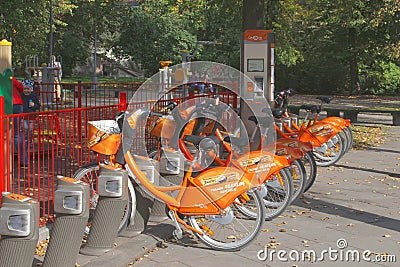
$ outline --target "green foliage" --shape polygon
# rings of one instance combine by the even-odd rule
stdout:
[[[328,93],[350,93],[355,94],[366,93],[393,94],[399,91],[400,41],[400,8],[398,0],[265,0],[265,24],[267,29],[273,29],[275,36],[276,65],[275,70],[277,90],[291,85],[301,92]],[[198,40],[205,40],[222,42],[222,46],[200,46],[197,55],[193,60],[206,60],[218,62],[240,69],[240,40],[242,32],[242,0],[174,0],[142,1],[139,7],[135,8],[125,5],[123,0],[53,0],[53,16],[54,54],[62,56],[64,73],[68,75],[76,65],[91,62],[94,48],[94,33],[97,33],[97,49],[103,51],[112,51],[117,58],[132,58],[148,71],[148,75],[155,73],[160,66],[159,60],[172,60],[174,65],[181,62],[181,50],[185,49],[192,53]],[[0,39],[5,38],[13,42],[13,65],[24,70],[26,57],[37,55],[40,64],[49,60],[49,25],[50,1],[37,1],[9,0],[0,2]]]
[[[400,67],[394,63],[381,61],[372,66],[360,77],[365,80],[361,81],[366,85],[364,93],[373,94],[398,95],[400,91]]]

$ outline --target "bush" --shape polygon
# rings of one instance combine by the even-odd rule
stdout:
[[[364,70],[360,76],[360,81],[366,93],[374,94],[378,94],[391,95],[398,94],[400,90],[400,67],[395,64],[391,62],[381,62],[370,68],[364,68]]]

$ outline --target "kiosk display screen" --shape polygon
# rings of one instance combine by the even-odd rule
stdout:
[[[264,59],[248,59],[247,62],[247,71],[250,72],[264,72]]]

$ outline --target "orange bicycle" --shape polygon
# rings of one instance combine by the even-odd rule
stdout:
[[[218,121],[221,121],[221,115],[228,106],[219,103],[218,98],[205,100],[197,105],[182,109],[175,104],[171,103],[168,105],[172,116],[152,113],[147,122],[147,127],[150,132],[159,139],[158,148],[153,150],[149,154],[150,157],[159,161],[165,158],[165,154],[171,153],[166,148],[170,145],[178,143],[179,150],[187,160],[192,161],[195,159],[194,153],[199,152],[198,160],[193,171],[197,172],[204,168],[212,166],[232,166],[248,172],[247,163],[241,163],[248,159],[253,159],[252,168],[259,163],[257,159],[257,152],[250,153],[245,151],[238,154],[231,148],[231,144],[225,142],[219,130]],[[287,148],[284,152],[281,148],[279,153],[286,152],[285,157],[279,157],[270,153],[269,156],[276,168],[272,168],[259,179],[262,180],[261,191],[267,211],[266,212],[266,219],[270,220],[280,215],[297,195],[293,195],[293,183],[292,176],[298,176],[298,180],[303,176],[304,169],[299,162],[290,170],[287,162],[288,150],[293,150],[296,148]],[[176,125],[180,120],[185,125],[179,133],[179,137],[176,137]],[[271,146],[266,150],[275,151],[275,146]],[[226,153],[223,156],[220,149],[225,148]],[[169,169],[174,169],[172,165]],[[163,146],[159,145],[163,142]]]
[[[297,125],[298,121],[297,115],[291,114],[287,112],[287,110],[291,97],[295,95],[295,91],[291,89],[287,89],[278,93],[275,100],[275,108],[281,108],[284,110],[282,115],[283,119],[281,119],[281,128],[289,133],[310,127],[317,122],[321,122],[329,124],[335,127],[339,131],[339,135],[343,143],[344,148],[343,150],[343,154],[347,152],[352,147],[353,139],[353,135],[352,131],[350,127],[351,123],[350,120],[339,117],[327,117],[319,121],[319,115],[323,108],[323,104],[329,104],[333,100],[333,96],[319,96],[315,98],[321,101],[321,105],[314,105],[304,104],[299,108],[305,109],[307,112],[305,117],[301,125]],[[319,165],[324,166],[323,162],[318,162]],[[317,158],[320,154],[316,154]]]
[[[194,232],[202,242],[214,249],[228,251],[238,250],[249,244],[257,235],[260,231],[265,217],[265,210],[263,201],[259,190],[260,182],[255,175],[250,175],[240,169],[231,167],[217,167],[204,170],[195,177],[193,171],[198,160],[198,154],[188,166],[181,184],[164,187],[154,185],[151,181],[153,175],[145,171],[147,167],[155,166],[157,162],[150,158],[137,155],[131,151],[141,151],[136,148],[132,149],[133,140],[137,138],[139,128],[145,128],[147,118],[153,114],[149,110],[141,108],[129,114],[125,121],[123,131],[123,139],[124,153],[127,169],[143,188],[158,199],[166,203],[169,210],[169,214],[175,225],[174,235],[177,239],[182,237],[181,225]],[[243,213],[243,208],[251,199],[251,206],[245,210],[251,210],[254,215],[254,220],[250,220]]]

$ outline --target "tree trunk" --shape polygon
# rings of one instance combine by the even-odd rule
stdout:
[[[349,28],[348,31],[348,42],[350,55],[349,58],[349,63],[350,85],[350,94],[354,94],[359,93],[360,89],[359,87],[358,66],[357,52],[356,43],[357,34],[355,28]]]

